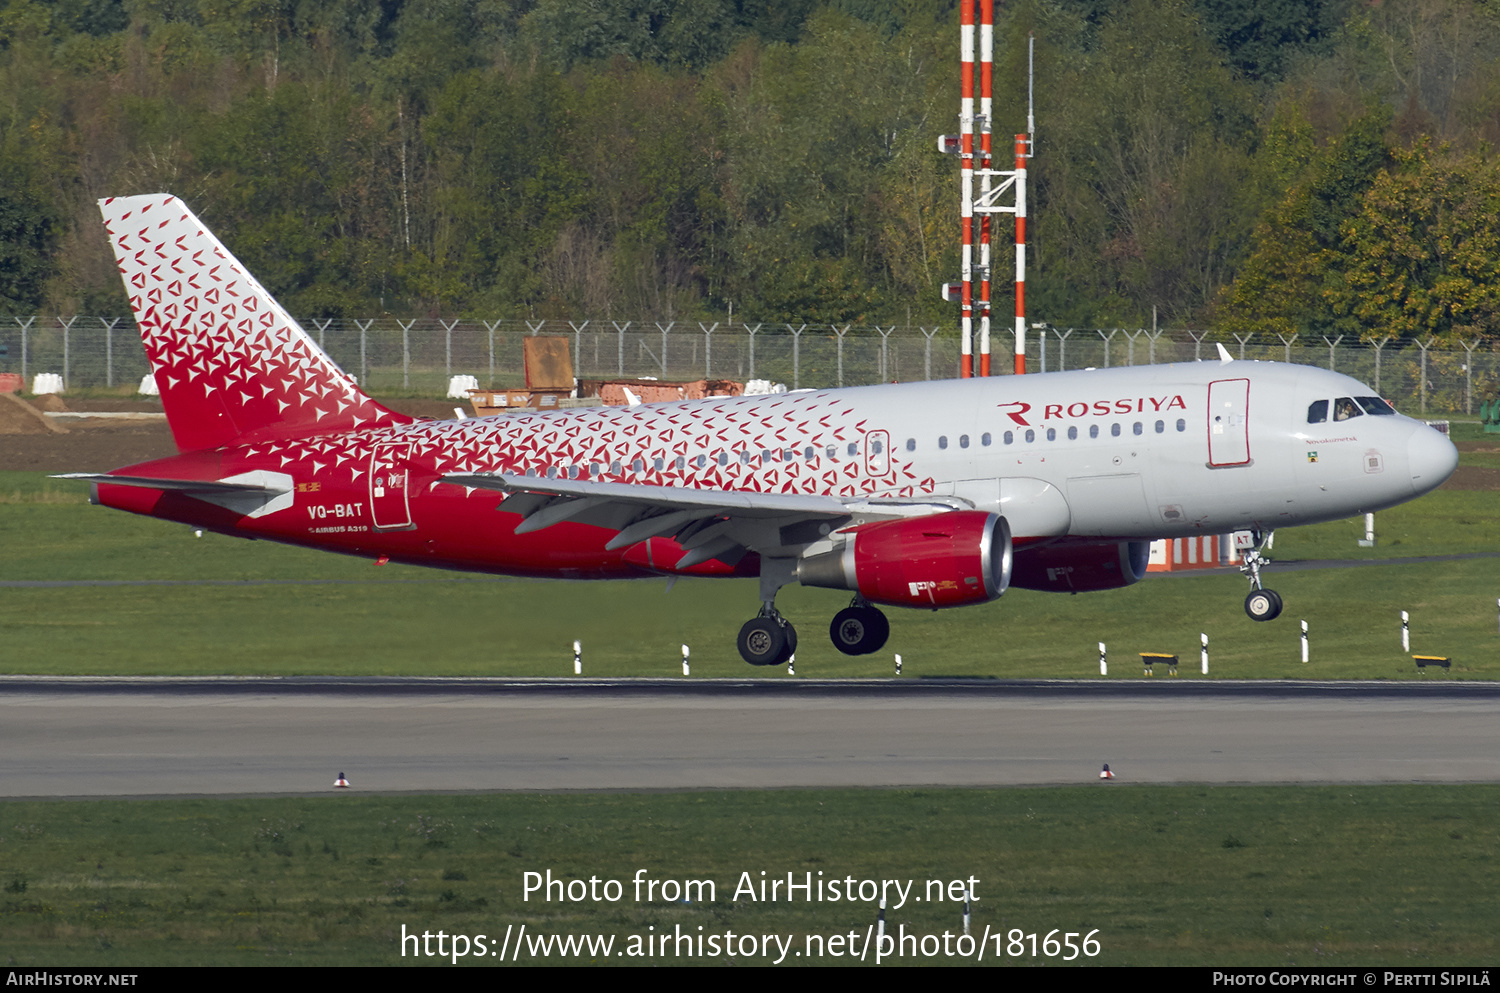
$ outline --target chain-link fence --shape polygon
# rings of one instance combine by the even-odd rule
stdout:
[[[523,383],[522,340],[530,334],[568,337],[577,378],[766,379],[793,389],[949,378],[958,375],[960,344],[956,327],[857,326],[796,323],[426,319],[369,318],[304,321],[304,329],[337,362],[376,395],[403,393],[442,396],[453,375],[474,375],[482,386],[516,387]],[[1348,338],[1236,336],[1223,342],[1235,358],[1282,361],[1330,368],[1363,381],[1410,413],[1472,413],[1500,388],[1500,351],[1490,342],[1463,342],[1458,349],[1437,349],[1432,343],[1389,340],[1371,345]],[[24,316],[0,318],[0,372],[20,372],[29,387],[37,373],[61,374],[68,389],[137,385],[149,369],[133,321],[121,318]],[[1035,372],[1217,359],[1216,343],[1205,331],[1050,328],[1035,332],[1028,346],[1028,369]],[[993,369],[1007,375],[1012,366],[1008,333],[995,335]]]

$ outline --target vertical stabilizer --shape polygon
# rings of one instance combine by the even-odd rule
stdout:
[[[241,439],[290,436],[409,422],[371,400],[318,346],[181,201],[167,194],[101,199],[100,208],[178,449],[188,451],[216,447]]]

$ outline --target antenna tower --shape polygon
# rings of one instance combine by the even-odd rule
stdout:
[[[960,155],[961,280],[943,285],[944,298],[961,305],[961,377],[974,376],[974,324],[977,317],[979,328],[978,376],[990,376],[991,256],[992,215],[1000,213],[1015,215],[1015,374],[1025,374],[1026,322],[1024,296],[1027,203],[1026,199],[1027,161],[1034,154],[1034,116],[1033,89],[1034,35],[1028,38],[1028,95],[1027,132],[1014,135],[1015,169],[996,170],[992,148],[994,0],[960,0],[960,134],[940,136],[939,147],[945,153]],[[978,114],[975,107],[975,77],[976,7],[978,18]],[[1007,204],[1001,201],[1013,192]]]

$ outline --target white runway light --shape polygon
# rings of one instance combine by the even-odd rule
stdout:
[[[574,675],[581,675],[581,643],[575,640],[573,644],[574,662]]]

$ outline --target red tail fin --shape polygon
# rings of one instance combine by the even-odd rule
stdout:
[[[216,447],[236,441],[353,429],[362,425],[404,423],[411,419],[394,413],[368,398],[180,201],[167,194],[101,199],[100,206],[177,446],[182,452]]]

